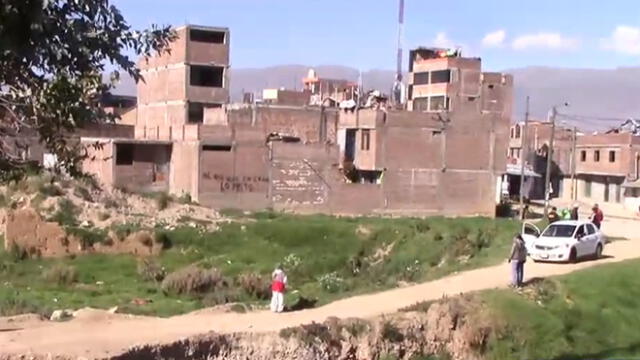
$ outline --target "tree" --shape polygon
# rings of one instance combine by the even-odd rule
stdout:
[[[112,89],[120,71],[126,72],[137,81],[143,80],[139,70],[130,56],[146,56],[168,49],[167,45],[175,38],[175,34],[168,25],[161,27],[154,25],[149,29],[141,31],[132,30],[117,8],[111,5],[108,0],[1,0],[0,5],[0,178],[6,178],[24,171],[28,164],[15,149],[20,146],[18,139],[28,135],[35,136],[49,151],[57,156],[59,168],[72,175],[81,174],[80,161],[87,156],[87,149],[67,135],[90,123],[114,122],[114,116],[106,113],[100,107],[100,99]],[[107,66],[115,68],[111,75],[111,82],[104,84],[102,75]]]

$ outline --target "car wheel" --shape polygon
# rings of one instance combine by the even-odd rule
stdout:
[[[595,259],[600,259],[602,256],[603,248],[601,244],[598,244],[596,248],[595,255],[594,253]]]
[[[577,252],[575,248],[572,248],[569,255],[568,262],[571,263],[576,263],[577,261]]]

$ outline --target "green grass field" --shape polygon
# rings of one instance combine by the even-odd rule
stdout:
[[[505,290],[491,291],[482,293],[482,297],[486,302],[495,320],[507,325],[498,333],[494,333],[488,345],[487,359],[541,359],[556,360],[635,359],[640,358],[640,295],[640,259],[621,263],[599,266],[557,278],[548,279],[532,286],[534,297],[530,298]]]
[[[507,256],[513,234],[520,229],[517,221],[480,218],[452,219],[441,218],[419,219],[339,218],[324,216],[295,216],[266,212],[246,216],[223,226],[215,233],[202,233],[192,228],[179,228],[165,234],[171,245],[156,261],[169,273],[193,264],[203,268],[216,268],[229,280],[230,288],[236,287],[234,280],[248,274],[260,274],[265,280],[277,263],[283,263],[289,276],[290,290],[287,301],[291,304],[299,296],[318,300],[318,304],[358,294],[392,288],[403,282],[419,282],[444,276],[453,272],[498,263]],[[143,279],[138,272],[138,261],[132,256],[92,255],[61,259],[18,260],[11,253],[0,250],[0,313],[6,315],[29,311],[47,313],[55,309],[90,306],[100,308],[119,306],[121,312],[167,316],[191,311],[213,303],[224,302],[218,294],[176,295],[163,291],[159,283]],[[265,302],[246,292],[233,291],[233,301],[261,304]],[[71,273],[60,279],[60,275],[47,276],[55,267]],[[137,298],[150,300],[146,305],[133,305],[131,301]]]

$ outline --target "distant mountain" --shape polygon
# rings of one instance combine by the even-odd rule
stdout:
[[[564,117],[568,124],[578,126],[588,131],[605,129],[619,124],[624,119],[630,117],[640,117],[640,67],[607,70],[536,67],[528,67],[504,71],[514,75],[515,82],[514,99],[514,121],[521,121],[524,117],[526,95],[531,97],[531,117],[540,119],[544,118],[552,105],[566,102],[570,103],[570,108],[560,109],[561,113],[577,114],[582,116],[568,118]],[[309,66],[301,65],[283,65],[263,68],[239,69],[231,69],[230,82],[232,100],[239,101],[243,91],[258,92],[265,88],[275,88],[302,89],[302,78],[306,76]],[[389,94],[394,77],[394,70],[371,70],[362,73],[363,84],[366,89],[377,89]],[[315,66],[318,76],[357,81],[359,74],[358,69],[342,66]],[[135,95],[135,83],[129,78],[124,77],[115,93]]]

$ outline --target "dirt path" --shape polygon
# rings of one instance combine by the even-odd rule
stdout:
[[[421,301],[438,299],[444,296],[506,286],[509,272],[507,263],[495,266],[464,272],[426,283],[342,300],[315,309],[283,314],[274,314],[264,311],[245,314],[229,313],[207,313],[207,311],[164,319],[118,315],[91,317],[82,317],[66,323],[41,323],[33,326],[26,324],[22,330],[0,332],[0,359],[2,354],[17,354],[62,355],[93,358],[119,354],[131,346],[152,343],[163,343],[212,331],[221,332],[267,332],[312,322],[321,322],[330,317],[351,317],[368,318],[395,312],[399,309]],[[611,220],[604,224],[611,236],[635,236],[634,240],[616,241],[605,248],[606,259],[584,262],[574,265],[528,263],[524,272],[527,278],[559,275],[601,264],[617,262],[640,257],[640,222],[628,220]]]

